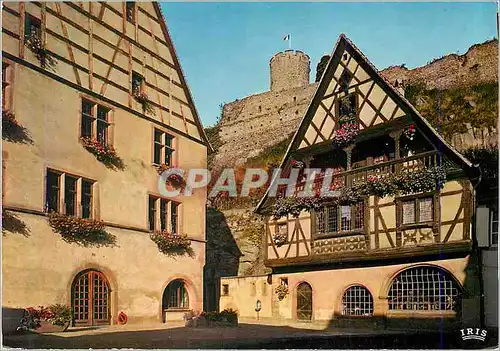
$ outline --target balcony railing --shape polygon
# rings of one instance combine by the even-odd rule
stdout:
[[[428,151],[430,152],[421,153],[417,155],[396,159],[381,163],[350,170],[333,174],[331,184],[335,184],[336,188],[344,186],[349,186],[353,184],[365,181],[370,176],[385,176],[402,172],[409,172],[418,171],[426,168],[438,166],[439,164],[439,156],[437,151]],[[324,170],[317,176],[312,184],[312,191],[315,192],[320,190],[322,186],[324,178]],[[306,181],[297,182],[296,193],[303,191],[306,185]]]

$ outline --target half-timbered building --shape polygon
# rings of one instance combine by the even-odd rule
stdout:
[[[428,325],[445,325],[478,320],[479,310],[477,263],[472,252],[471,222],[478,171],[470,162],[452,148],[403,96],[402,92],[384,80],[376,69],[348,38],[341,34],[309,107],[287,150],[281,165],[282,175],[275,178],[255,211],[268,217],[266,232],[262,235],[267,266],[273,270],[270,276],[222,278],[220,308],[233,308],[239,311],[242,318],[266,320],[276,323],[299,321],[315,322],[333,326],[356,324],[406,327]],[[331,177],[325,184],[333,195],[316,197],[325,177]],[[295,176],[294,188],[280,183],[281,178],[290,180]],[[317,169],[313,177],[303,173],[306,168]],[[306,192],[310,192],[307,201],[299,198]],[[271,195],[273,186],[278,189],[276,198]]]
[[[158,187],[158,167],[205,168],[208,143],[159,5],[155,2],[11,2],[2,3],[3,188],[2,299],[4,323],[19,321],[13,312],[31,306],[62,304],[73,307],[73,325],[95,325],[120,323],[165,322],[182,319],[184,311],[191,309],[202,310],[202,275],[204,259],[206,191],[198,188],[192,196],[163,197]],[[190,255],[176,256],[163,254],[149,236],[153,230],[188,236]]]

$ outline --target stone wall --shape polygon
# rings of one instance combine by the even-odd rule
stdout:
[[[459,86],[469,86],[481,83],[498,81],[498,40],[494,39],[481,44],[476,44],[470,47],[464,55],[450,54],[435,60],[424,66],[413,69],[409,69],[403,66],[405,65],[388,67],[381,72],[384,77],[392,84],[396,81],[403,82],[410,84],[424,84],[427,89],[432,89],[436,88],[447,89],[453,88]]]
[[[238,101],[224,105],[222,119],[220,123],[221,130],[220,135],[223,143],[215,160],[216,165],[227,165],[242,164],[247,158],[259,154],[262,150],[287,138],[290,134],[294,133],[307,109],[317,87],[317,83],[304,87],[294,88],[277,92],[272,91],[250,96]]]

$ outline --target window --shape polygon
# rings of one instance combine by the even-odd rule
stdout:
[[[366,288],[362,286],[357,285],[348,288],[345,292],[342,298],[342,315],[353,316],[371,316],[373,313],[373,299],[371,294]]]
[[[276,227],[275,228],[275,232],[277,236],[285,238],[285,240],[288,239],[288,227],[287,223],[278,223]]]
[[[222,287],[222,295],[224,296],[228,296],[229,294],[229,285],[227,284],[223,284]]]
[[[185,284],[182,280],[175,280],[168,284],[168,285],[164,292],[163,297],[163,309],[189,308],[189,299]]]
[[[490,241],[491,245],[498,245],[498,212],[496,208],[491,208],[490,211]]]
[[[107,145],[109,143],[109,139],[110,115],[110,109],[106,107],[86,99],[82,99],[81,116],[81,137],[95,138],[103,144]]]
[[[134,23],[135,23],[135,2],[133,1],[127,1],[126,4],[126,17],[127,21]]]
[[[174,149],[173,147],[174,137],[169,134],[157,129],[154,129],[154,158],[153,163],[158,165],[163,164],[170,166],[172,166]]]
[[[91,218],[92,216],[92,194],[93,182],[86,180],[82,180],[82,194],[81,198],[82,212],[82,217],[85,218]]]
[[[132,75],[132,93],[135,95],[140,93],[143,92],[144,88],[144,77],[136,72],[133,72]]]
[[[407,269],[399,274],[393,281],[388,296],[389,310],[412,310],[435,311],[457,311],[460,301],[459,288],[451,276],[446,272],[436,267],[428,267],[424,266]]]
[[[36,40],[41,41],[41,21],[37,18],[33,16],[26,12],[25,17],[25,29],[24,27],[25,43],[26,43],[31,40]]]
[[[433,222],[434,218],[434,212],[433,197],[426,197],[424,198],[419,198],[406,201],[402,202],[402,225],[413,224],[423,224]]]
[[[345,96],[338,99],[339,126],[346,123],[357,123],[356,115],[357,107],[355,94],[350,94]]]
[[[149,230],[152,231],[156,230],[156,200],[155,198],[150,196],[149,199],[148,219],[149,223]]]
[[[362,231],[364,227],[364,202],[353,205],[327,205],[315,212],[316,216],[316,232],[318,235],[337,234],[344,232],[355,231]]]
[[[353,74],[347,69],[344,69],[344,70],[341,75],[339,81],[340,86],[342,90],[342,91],[347,92],[348,89],[351,82],[353,78]]]
[[[50,212],[54,211],[55,212],[59,212],[59,205],[60,183],[60,174],[50,170],[47,170],[47,174],[46,197],[46,211]]]
[[[12,85],[12,65],[6,62],[2,62],[2,110],[4,111],[10,109],[11,105],[11,99],[12,93],[11,95]]]
[[[178,206],[177,204],[172,202],[171,205],[171,231],[176,234],[178,231],[177,221],[178,217],[177,210],[178,212]]]
[[[45,207],[47,212],[61,212],[71,216],[75,216],[85,218],[92,218],[93,188],[94,182],[84,178],[48,169],[46,177],[46,194]],[[77,206],[78,202],[78,193],[80,192],[80,206]],[[61,202],[63,205],[62,210],[59,205]]]
[[[76,214],[77,189],[77,183],[78,179],[74,177],[70,176],[66,176],[65,179],[65,208],[66,212],[64,212],[68,215],[75,216]]]
[[[179,231],[178,219],[179,211],[179,204],[163,198],[153,196],[149,196],[148,209],[148,226],[151,231],[157,230],[157,223],[161,224],[159,228],[162,231],[168,231],[171,233],[178,233]],[[156,210],[159,208],[159,211]]]

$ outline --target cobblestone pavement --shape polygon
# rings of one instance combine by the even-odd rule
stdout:
[[[326,349],[369,348],[479,348],[495,345],[494,339],[484,344],[463,344],[456,333],[388,331],[375,331],[355,329],[317,330],[295,328],[284,326],[274,326],[250,324],[241,324],[236,328],[186,328],[179,326],[168,327],[164,325],[142,326],[113,326],[96,329],[73,329],[63,333],[40,334],[32,333],[4,336],[3,345],[8,347],[23,348],[62,348],[67,349],[76,348],[80,349],[127,348],[139,348],[143,349],[158,348],[188,348],[192,349],[205,348],[234,348],[253,349],[272,348],[276,349],[291,348],[322,348]]]

